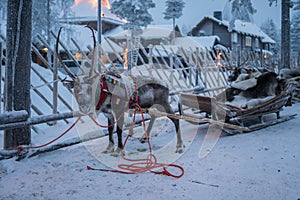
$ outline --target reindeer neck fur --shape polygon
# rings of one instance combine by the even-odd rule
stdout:
[[[111,112],[110,109],[112,105],[122,105],[123,107],[127,107],[134,102],[139,103],[143,104],[140,106],[147,105],[153,103],[154,96],[164,95],[167,94],[168,96],[168,87],[166,83],[162,81],[152,77],[146,76],[130,76],[122,74],[121,75],[117,74],[117,75],[111,73],[103,74],[100,83],[101,87],[100,93],[97,100],[98,103],[97,108],[103,112]],[[104,101],[103,99],[103,95],[106,95]],[[138,102],[136,102],[136,97],[138,96]],[[98,101],[102,99],[103,103]],[[159,94],[160,95],[155,95],[155,93]]]

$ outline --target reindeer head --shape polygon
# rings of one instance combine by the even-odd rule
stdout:
[[[62,28],[60,28],[57,38],[56,45],[56,53],[61,65],[62,65],[63,69],[65,70],[72,80],[63,80],[64,85],[68,87],[73,89],[74,95],[79,107],[79,111],[83,114],[88,114],[95,113],[95,91],[96,93],[95,85],[99,83],[100,78],[99,73],[94,70],[94,61],[93,57],[91,62],[89,72],[87,73],[81,68],[79,69],[83,72],[82,73],[81,75],[74,75],[62,61],[58,51],[59,40]],[[95,49],[96,45],[95,36],[93,30],[89,27],[92,31],[93,32],[94,44],[93,56],[97,53]]]

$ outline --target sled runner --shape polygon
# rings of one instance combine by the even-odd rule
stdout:
[[[238,106],[226,101],[226,93],[228,93],[227,89],[217,96],[211,97],[188,93],[181,93],[180,98],[180,114],[184,117],[188,117],[200,119],[198,123],[213,123],[222,126],[224,131],[231,134],[254,131],[263,128],[279,123],[289,120],[295,117],[297,115],[281,116],[280,113],[284,106],[288,106],[291,98],[291,94],[293,90],[293,85],[291,84],[285,83],[280,93],[277,95],[264,98],[264,101],[258,101],[258,104],[248,108],[246,106],[245,108]]]

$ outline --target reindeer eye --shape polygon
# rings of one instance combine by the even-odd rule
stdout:
[[[63,85],[68,88],[70,89],[74,88],[74,82],[66,82],[68,83],[64,82]]]

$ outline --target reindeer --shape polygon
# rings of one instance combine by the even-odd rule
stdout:
[[[174,113],[168,101],[169,93],[169,89],[166,83],[153,77],[143,76],[132,76],[108,72],[101,74],[94,69],[94,59],[92,59],[92,63],[88,73],[84,73],[81,75],[74,75],[64,64],[58,53],[58,47],[61,30],[60,28],[57,38],[56,45],[56,53],[63,68],[72,79],[68,84],[74,88],[74,95],[79,107],[79,111],[83,114],[99,113],[100,112],[104,113],[108,120],[109,143],[106,149],[103,153],[110,153],[119,154],[123,148],[122,136],[124,120],[124,112],[130,108],[137,106],[144,109],[153,107],[163,108],[165,112],[173,114]],[[174,124],[176,129],[177,139],[176,153],[182,153],[184,146],[182,141],[180,128],[179,119],[169,118]],[[114,123],[117,123],[117,135],[118,141],[117,148],[115,151],[113,135]],[[147,130],[148,135],[149,135],[156,117],[152,115]],[[92,31],[94,40],[94,47],[96,47],[94,31],[89,27]]]

